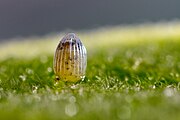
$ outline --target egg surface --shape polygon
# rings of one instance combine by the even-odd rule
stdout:
[[[86,49],[85,47],[77,36],[73,33],[68,33],[68,34],[64,36],[58,45],[55,52],[54,61],[54,71],[57,77],[57,79],[64,81],[71,82],[76,82],[80,80],[83,80],[85,77],[86,68],[87,64],[87,54]]]

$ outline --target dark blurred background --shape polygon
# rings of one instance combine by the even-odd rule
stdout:
[[[15,37],[19,37],[38,36],[44,35],[50,33],[62,31],[67,29],[78,30],[88,29],[110,25],[131,24],[141,23],[148,22],[155,22],[163,20],[168,21],[180,18],[180,0],[0,0],[0,40],[3,40]]]

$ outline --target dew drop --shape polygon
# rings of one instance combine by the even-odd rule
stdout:
[[[66,105],[65,109],[65,113],[69,116],[71,117],[77,114],[78,111],[77,106],[75,103],[68,103],[70,104]]]
[[[37,92],[38,87],[37,86],[33,86],[32,89],[32,93],[37,93]]]
[[[48,67],[47,70],[48,72],[52,72],[52,68],[50,67]]]
[[[23,81],[27,80],[26,79],[26,75],[20,75],[19,78]]]
[[[27,67],[26,72],[29,74],[33,74],[34,73],[32,69],[28,68]]]
[[[173,88],[166,88],[164,91],[164,95],[168,97],[170,97],[174,95],[175,94],[175,90],[174,92]]]
[[[76,98],[73,96],[72,95],[69,99],[70,104],[71,103],[75,103],[76,102]]]

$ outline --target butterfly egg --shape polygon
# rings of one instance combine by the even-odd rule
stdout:
[[[85,47],[77,36],[73,33],[69,33],[63,37],[56,49],[54,59],[54,71],[58,79],[65,81],[72,82],[76,82],[85,78],[85,74],[87,63],[87,54],[86,49]]]

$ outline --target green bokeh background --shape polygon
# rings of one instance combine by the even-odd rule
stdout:
[[[104,28],[96,30],[81,32],[76,31],[82,41],[87,48],[88,54],[88,63],[85,80],[78,83],[71,83],[69,84],[61,82],[56,83],[53,70],[52,68],[54,51],[59,40],[64,34],[56,35],[51,35],[39,38],[22,38],[28,41],[20,41],[5,43],[1,45],[0,50],[1,54],[0,63],[0,119],[38,120],[63,119],[76,119],[97,120],[101,119],[105,120],[114,119],[112,120],[120,119],[124,120],[133,119],[137,120],[142,119],[151,120],[180,119],[180,101],[179,103],[180,95],[180,58],[179,54],[180,50],[180,23],[159,23],[157,24],[149,24],[134,26],[121,26],[109,28]],[[33,39],[33,41],[29,41],[28,39]]]

